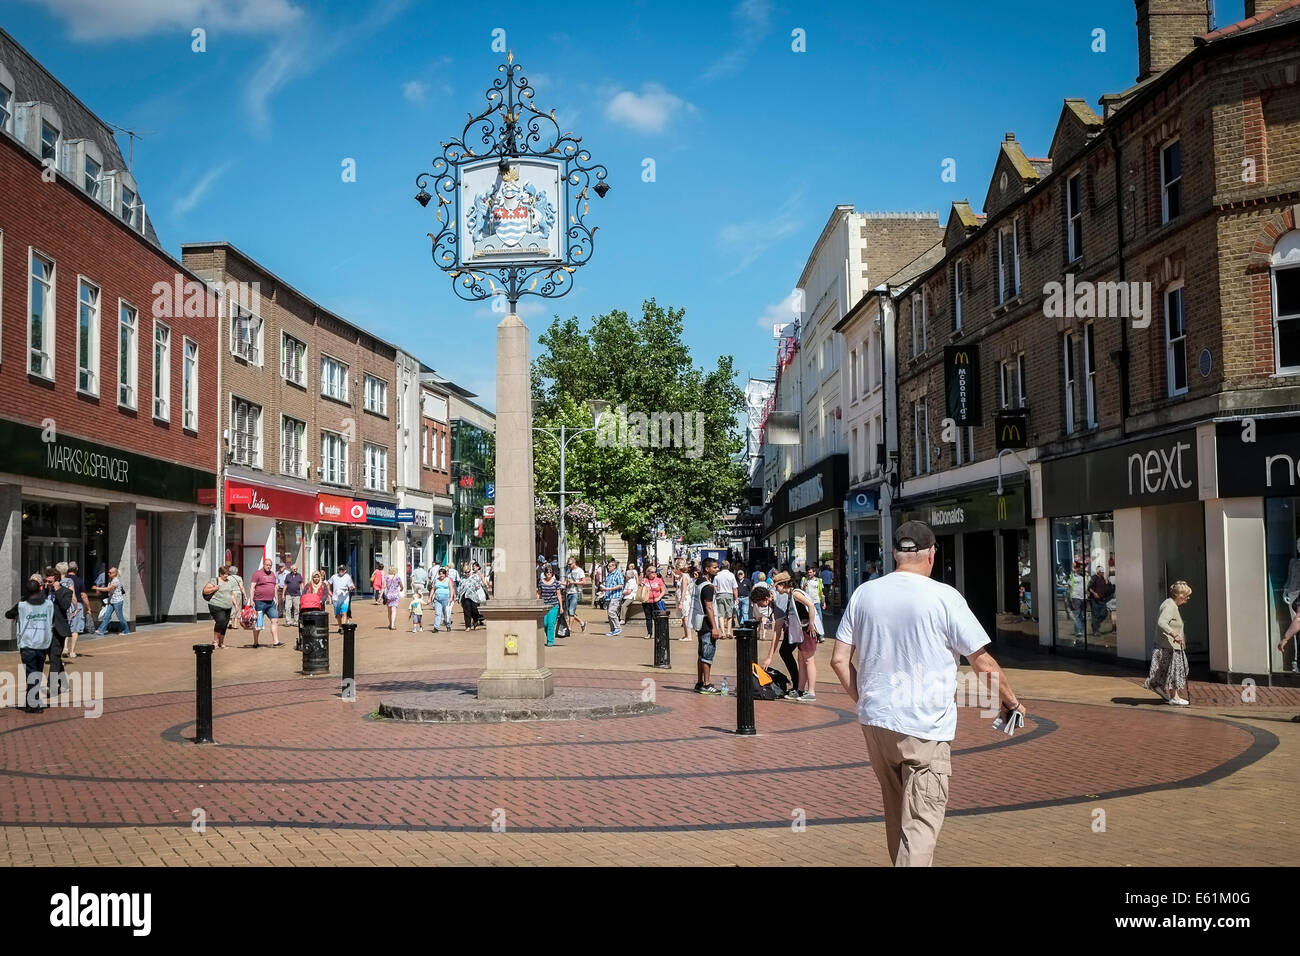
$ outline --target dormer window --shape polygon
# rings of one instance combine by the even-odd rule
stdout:
[[[86,192],[93,198],[98,199],[100,188],[100,177],[103,167],[94,159],[88,155],[84,157],[83,178],[83,186]]]
[[[135,229],[139,230],[139,215],[141,207],[136,193],[123,185],[121,192],[121,206],[120,213],[122,220]]]
[[[53,164],[57,162],[60,133],[58,129],[49,123],[43,121],[41,125],[40,145],[39,154],[42,161]]]
[[[13,91],[0,83],[0,130],[11,133],[13,132]]]

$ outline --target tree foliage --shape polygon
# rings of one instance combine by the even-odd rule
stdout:
[[[732,356],[720,356],[713,368],[697,368],[683,339],[684,309],[662,308],[652,299],[643,303],[639,318],[617,310],[595,317],[587,328],[577,317],[556,318],[540,337],[542,348],[531,366],[535,424],[557,431],[563,423],[567,434],[594,426],[589,401],[604,400],[616,416],[621,405],[628,415],[677,412],[703,422],[699,455],[690,447],[638,447],[635,440],[609,443],[609,429],[583,434],[569,443],[566,458],[566,486],[628,540],[649,540],[661,520],[670,533],[700,522],[713,529],[724,510],[742,502],[747,477],[738,456],[744,445],[737,416],[744,408],[743,392],[735,385]],[[550,436],[534,432],[535,485],[540,499],[557,502],[559,485],[559,447]]]

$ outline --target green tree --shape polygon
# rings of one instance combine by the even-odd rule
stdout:
[[[566,464],[567,490],[586,503],[630,543],[651,541],[660,520],[670,533],[700,521],[712,529],[726,508],[742,503],[747,478],[739,456],[744,444],[737,416],[744,407],[743,392],[735,385],[732,356],[720,356],[713,367],[697,368],[683,339],[684,310],[660,307],[653,299],[644,302],[639,318],[616,310],[593,318],[588,328],[576,317],[556,318],[540,337],[542,348],[531,366],[535,423],[558,432],[561,423],[571,432],[594,427],[589,402],[603,399],[617,417],[620,407],[629,415],[679,413],[692,424],[686,431],[694,447],[667,447],[666,433],[649,434],[651,447],[640,447],[637,434],[624,433],[615,441],[607,419],[599,435],[592,430],[569,443]],[[559,450],[556,442],[544,434],[534,433],[535,483],[539,498],[556,502],[559,485]],[[703,424],[696,440],[694,422]]]

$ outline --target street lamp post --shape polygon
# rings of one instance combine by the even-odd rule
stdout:
[[[565,500],[568,493],[566,485],[566,453],[568,443],[581,435],[597,431],[596,427],[584,428],[569,432],[566,425],[560,424],[558,437],[554,430],[534,425],[532,431],[543,433],[555,440],[559,448],[560,455],[559,470],[559,488],[557,492],[559,499],[557,558],[562,567],[566,555],[558,553],[566,549],[565,532]]]

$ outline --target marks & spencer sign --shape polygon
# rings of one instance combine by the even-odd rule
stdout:
[[[41,428],[9,421],[0,421],[0,448],[4,449],[0,470],[15,474],[80,485],[136,496],[159,498],[193,504],[198,502],[199,489],[216,489],[215,474],[58,433],[48,436]]]

